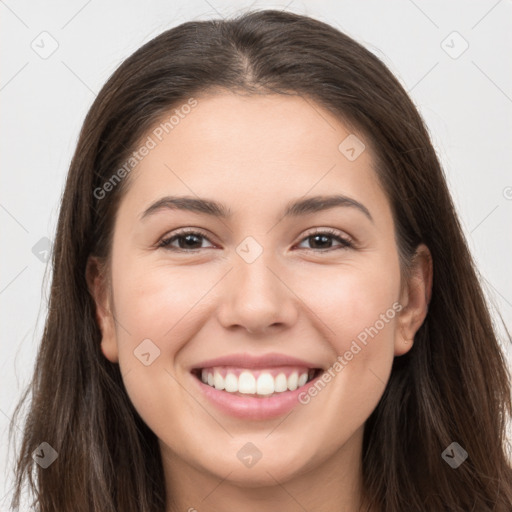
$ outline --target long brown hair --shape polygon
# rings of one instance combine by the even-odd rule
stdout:
[[[156,437],[138,415],[126,394],[118,364],[109,363],[100,350],[101,334],[95,318],[95,304],[86,284],[86,262],[91,254],[107,259],[110,253],[114,215],[127,186],[125,178],[102,199],[95,191],[103,187],[156,122],[173,107],[214,89],[253,94],[277,93],[300,95],[327,109],[368,138],[377,156],[378,177],[392,206],[401,265],[406,268],[418,244],[425,243],[431,251],[434,267],[433,289],[427,317],[415,337],[413,349],[394,360],[391,376],[380,402],[365,424],[363,447],[363,485],[368,504],[383,512],[433,512],[448,511],[509,512],[512,508],[512,470],[505,446],[507,422],[512,413],[510,378],[492,320],[442,170],[421,117],[399,82],[378,58],[348,36],[326,24],[309,17],[274,10],[251,11],[232,19],[188,22],[160,34],[124,61],[100,91],[85,119],[67,177],[52,256],[53,275],[48,314],[32,381],[17,406],[10,432],[30,391],[31,397],[15,471],[16,485],[12,505],[17,511],[24,482],[28,480],[38,512],[89,511],[162,512],[173,496],[166,496],[162,463]],[[45,469],[36,465],[31,454],[45,441],[59,454],[55,462]],[[456,470],[441,455],[454,441],[467,451],[468,457]]]

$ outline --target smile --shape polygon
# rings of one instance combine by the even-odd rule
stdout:
[[[218,390],[240,396],[269,397],[290,391],[294,391],[312,380],[320,373],[321,369],[288,366],[265,369],[251,369],[227,366],[196,369],[192,373],[205,384]]]
[[[320,361],[301,359],[291,355],[276,353],[257,354],[245,353],[235,353],[197,362],[189,369],[192,381],[192,389],[197,388],[198,394],[206,399],[212,407],[224,414],[244,420],[265,420],[278,417],[290,412],[298,405],[304,406],[298,396],[308,391],[325,371]]]

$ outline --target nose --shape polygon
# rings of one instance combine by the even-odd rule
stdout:
[[[234,267],[224,281],[221,296],[221,302],[217,310],[218,320],[227,329],[243,328],[252,334],[267,334],[273,329],[285,329],[294,324],[298,316],[298,299],[284,279],[280,275],[277,265],[262,256],[250,264],[243,260],[235,261]]]

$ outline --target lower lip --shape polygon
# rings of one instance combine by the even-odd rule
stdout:
[[[241,419],[256,420],[264,420],[281,416],[292,410],[296,405],[300,404],[298,397],[303,393],[307,393],[309,388],[313,386],[317,380],[321,377],[322,373],[320,374],[303,386],[293,391],[286,391],[270,397],[246,397],[235,395],[225,391],[219,390],[204,383],[195,376],[191,374],[192,378],[196,381],[202,393],[219,409],[223,412],[230,415]]]

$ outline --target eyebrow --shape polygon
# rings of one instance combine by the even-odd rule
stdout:
[[[228,219],[232,217],[233,213],[230,209],[221,203],[210,199],[187,196],[165,196],[150,205],[140,216],[141,221],[158,212],[164,210],[181,210],[194,212],[224,219]],[[315,196],[304,199],[300,199],[289,202],[284,210],[283,217],[294,217],[307,215],[330,209],[337,207],[347,207],[354,208],[360,211],[372,222],[375,222],[368,209],[360,202],[352,198],[342,195],[331,195],[327,196]]]

